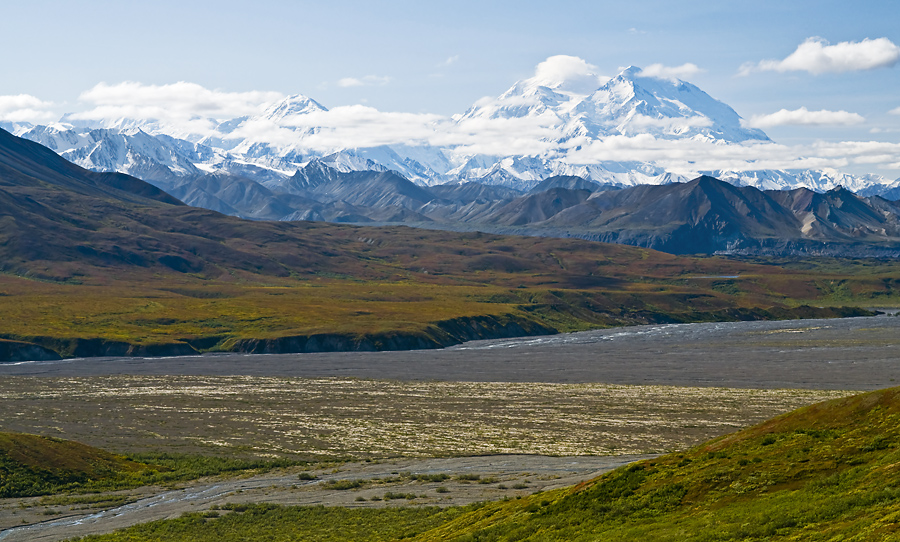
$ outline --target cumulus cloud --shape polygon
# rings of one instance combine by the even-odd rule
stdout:
[[[301,130],[305,135],[302,144],[313,150],[329,150],[348,147],[357,148],[404,143],[412,145],[426,143],[435,131],[435,126],[446,118],[438,115],[392,112],[382,112],[372,107],[361,105],[335,107],[329,110],[285,117],[279,124],[283,127]],[[295,133],[293,139],[298,140]]]
[[[764,60],[757,63],[747,63],[740,68],[739,75],[745,75],[757,71],[774,71],[778,72],[805,71],[814,74],[851,72],[890,67],[900,62],[900,48],[887,38],[865,39],[859,42],[841,42],[832,46],[823,38],[813,37],[803,42],[792,54],[782,60]]]
[[[653,129],[662,130],[667,133],[674,134],[683,133],[695,128],[711,127],[713,124],[712,120],[705,116],[699,115],[683,118],[670,118],[666,117],[660,118],[637,114],[630,119],[628,127],[633,130]]]
[[[340,79],[337,83],[338,86],[344,88],[362,86],[382,86],[387,84],[392,79],[387,76],[368,75],[361,78],[348,77]]]
[[[25,94],[13,95],[0,96],[0,120],[15,122],[30,122],[34,123],[47,122],[54,120],[57,116],[51,109],[55,105],[51,102],[43,101],[36,97]]]
[[[742,124],[749,127],[765,129],[778,126],[793,125],[851,125],[865,122],[865,118],[858,114],[845,111],[831,111],[827,110],[809,111],[805,106],[795,110],[782,109],[774,113],[766,115],[755,115]]]
[[[455,122],[451,119],[440,115],[393,112],[385,112],[363,105],[352,105],[297,115],[290,115],[276,121],[268,119],[255,119],[244,123],[230,136],[310,151],[327,153],[346,148],[363,148],[384,145],[429,145],[455,148],[459,154],[514,154],[537,155],[551,151],[554,145],[551,140],[555,132],[552,128],[555,118],[539,117],[504,119],[474,118]]]
[[[554,127],[558,119],[553,115],[540,115],[518,118],[487,118],[479,117],[462,119],[455,123],[443,123],[438,126],[439,130],[429,140],[433,145],[454,147],[456,152],[462,154],[482,154],[499,156],[508,155],[541,155],[552,151],[556,146],[553,140],[557,133]]]
[[[727,145],[698,140],[670,140],[658,139],[651,135],[643,134],[635,136],[614,136],[595,141],[581,141],[564,153],[565,158],[574,164],[597,164],[605,162],[635,161],[652,163],[676,173],[695,173],[699,171],[731,170],[740,171],[768,169],[807,169],[842,168],[854,164],[863,164],[871,166],[893,167],[900,152],[900,144],[881,142],[825,142],[821,141],[806,145],[788,146],[770,142],[757,142]]]
[[[185,82],[163,85],[147,85],[136,82],[124,82],[113,85],[101,83],[80,95],[79,100],[92,106],[89,110],[69,115],[72,120],[88,120],[115,121],[121,119],[153,120],[174,130],[178,133],[194,133],[207,135],[214,131],[215,121],[259,114],[269,105],[284,98],[282,93],[265,91],[229,92],[208,89],[198,84]]]
[[[659,63],[648,66],[641,71],[639,75],[644,77],[648,77],[671,80],[676,79],[687,79],[704,71],[696,65],[692,63],[686,63],[679,66],[669,67]]]
[[[889,111],[889,114],[898,115],[900,115],[900,107],[898,107]]]
[[[117,107],[132,109],[136,111],[159,111],[164,109],[178,116],[209,116],[215,118],[229,118],[257,113],[267,105],[283,98],[283,94],[276,92],[257,91],[241,92],[227,92],[208,89],[198,84],[185,82],[163,85],[147,85],[136,82],[125,82],[114,85],[101,83],[80,95],[79,99],[84,102],[92,103],[99,107]]]
[[[587,94],[595,90],[609,78],[596,75],[597,67],[578,57],[565,55],[555,55],[548,58],[536,66],[535,75],[526,81],[527,84],[545,86],[556,89]]]

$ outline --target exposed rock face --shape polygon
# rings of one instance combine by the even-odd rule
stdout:
[[[356,335],[334,334],[317,334],[306,336],[296,336],[271,339],[242,339],[226,345],[226,349],[230,351],[253,353],[303,353],[349,351],[388,351],[441,348],[472,340],[556,334],[557,330],[527,319],[513,316],[480,316],[469,318],[457,318],[437,323],[418,333],[395,333]]]
[[[26,342],[4,340],[0,339],[0,362],[37,361],[60,360],[61,356],[53,351],[35,344]]]

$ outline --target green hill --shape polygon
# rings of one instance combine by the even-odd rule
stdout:
[[[138,456],[125,456],[69,440],[20,433],[0,432],[0,498],[25,497],[68,492],[98,492],[192,479],[229,472],[252,470],[259,471],[296,464],[288,460],[255,460],[171,454],[146,454]]]
[[[0,498],[39,495],[67,489],[73,489],[89,483],[109,480],[150,470],[150,466],[130,460],[103,450],[72,441],[17,433],[0,433]]]
[[[889,540],[900,536],[900,387],[813,405],[688,450],[618,470],[571,489],[490,505],[465,515],[421,536],[420,540],[681,540]]]

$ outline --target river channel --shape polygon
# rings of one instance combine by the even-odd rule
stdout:
[[[756,388],[873,389],[889,387],[900,381],[900,318],[894,314],[873,317],[809,320],[704,323],[637,326],[528,338],[476,341],[441,350],[251,355],[226,353],[164,358],[87,358],[45,362],[0,363],[0,375],[41,376],[149,375],[228,375],[371,378],[375,379],[566,383],[595,382],[638,385],[647,384]]]

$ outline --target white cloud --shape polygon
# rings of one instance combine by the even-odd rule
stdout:
[[[900,62],[900,48],[887,38],[865,39],[860,42],[841,42],[832,46],[823,38],[813,37],[803,42],[792,54],[782,60],[764,60],[757,63],[747,63],[740,68],[739,75],[746,75],[755,71],[774,71],[778,72],[805,71],[814,74],[851,72],[890,67]]]
[[[556,117],[551,115],[522,118],[483,118],[465,119],[458,123],[442,115],[389,112],[383,112],[369,106],[354,105],[336,107],[330,110],[288,116],[276,122],[265,119],[258,119],[246,122],[230,135],[252,141],[306,150],[327,153],[346,148],[363,148],[384,145],[429,145],[455,148],[455,152],[463,154],[513,154],[536,155],[552,152],[556,145],[552,141],[555,134]]]
[[[641,71],[639,75],[645,77],[649,77],[672,80],[673,79],[687,79],[704,71],[696,65],[692,63],[686,63],[680,66],[668,67],[660,63],[656,63],[648,66]]]
[[[509,155],[539,155],[552,152],[556,145],[553,140],[558,134],[554,125],[559,121],[555,115],[546,114],[520,118],[486,118],[480,117],[463,119],[456,123],[444,123],[438,126],[439,130],[429,140],[433,145],[455,147],[457,153],[464,154]]]
[[[340,79],[337,83],[338,86],[343,88],[361,86],[382,86],[387,84],[392,79],[387,76],[368,75],[361,78],[355,78],[349,77]]]
[[[33,96],[25,94],[13,95],[0,96],[0,120],[15,122],[30,122],[35,123],[50,122],[59,117],[50,109],[55,105],[51,102],[47,102]]]
[[[538,85],[561,90],[586,94],[594,91],[609,78],[598,76],[596,73],[597,67],[578,57],[565,55],[555,55],[548,58],[536,66],[535,75],[524,83],[531,85]]]
[[[831,111],[827,110],[809,111],[805,106],[795,110],[782,109],[774,113],[766,115],[755,115],[743,124],[749,127],[765,129],[778,126],[793,125],[851,125],[865,122],[865,118],[858,114],[845,111]]]
[[[445,61],[438,65],[441,66],[449,66],[459,61],[460,57],[459,55],[455,55],[448,57]]]
[[[284,98],[282,93],[265,91],[229,92],[207,89],[198,84],[185,82],[163,85],[147,85],[136,82],[124,82],[113,85],[101,83],[80,95],[79,100],[94,106],[89,110],[71,115],[72,120],[98,120],[112,122],[121,119],[133,119],[152,120],[175,131],[175,135],[189,133],[208,135],[214,131],[215,122],[209,119],[222,120],[259,114],[269,105]]]
[[[268,120],[256,120],[245,123],[230,135],[255,141],[327,153],[346,148],[363,148],[384,145],[428,145],[454,147],[457,152],[467,154],[515,154],[536,155],[552,151],[555,145],[551,140],[555,132],[552,127],[556,117],[532,117],[521,119],[466,119],[459,123],[441,115],[391,112],[382,112],[369,106],[353,105],[299,115],[288,116],[276,123]]]
[[[337,81],[337,85],[344,88],[349,87],[359,86],[363,86],[364,84],[360,79],[352,78],[343,78]]]
[[[632,130],[650,128],[664,131],[671,134],[683,133],[694,128],[698,128],[709,127],[713,125],[712,120],[705,116],[699,115],[683,118],[664,118],[650,117],[645,115],[637,114],[630,119],[627,127]]]
[[[404,143],[413,145],[427,143],[435,132],[435,126],[446,119],[440,115],[384,112],[365,105],[338,106],[330,110],[287,116],[277,122],[264,119],[258,119],[246,122],[232,134],[233,137],[248,138],[253,141],[330,153],[343,148],[360,148]]]
[[[900,115],[900,107],[898,107],[889,111],[889,114],[898,115]]]
[[[625,161],[649,162],[676,173],[695,173],[699,171],[733,170],[744,171],[767,169],[805,169],[844,168],[853,164],[891,168],[900,153],[900,143],[846,141],[842,142],[830,142],[820,141],[807,145],[788,146],[770,142],[750,142],[743,144],[718,144],[713,142],[696,140],[666,140],[644,134],[636,136],[613,136],[597,141],[578,141],[572,143],[564,158],[575,164],[595,164],[610,161],[618,162]]]

